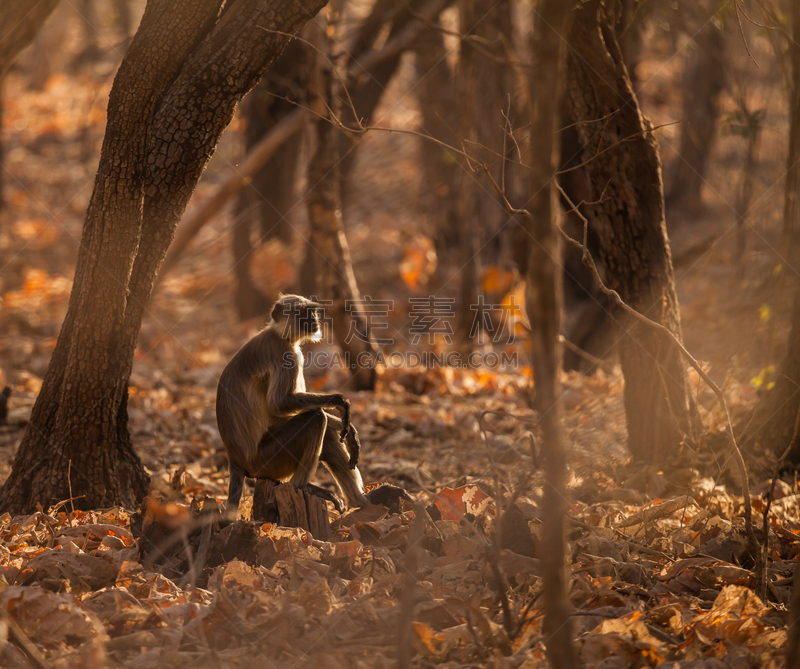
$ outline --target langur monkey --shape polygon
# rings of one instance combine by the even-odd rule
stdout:
[[[306,341],[318,341],[321,337],[320,316],[321,306],[301,296],[285,294],[275,304],[267,327],[245,344],[230,361],[221,375],[217,392],[216,410],[219,432],[228,454],[230,466],[228,508],[235,512],[238,507],[245,477],[287,480],[296,487],[334,502],[338,510],[342,510],[340,502],[332,493],[309,483],[320,461],[327,466],[348,506],[359,507],[369,504],[357,465],[360,449],[358,433],[350,421],[350,403],[342,393],[323,394],[306,392],[301,345]],[[342,419],[324,410],[337,409]]]

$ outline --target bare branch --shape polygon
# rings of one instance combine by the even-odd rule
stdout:
[[[740,10],[738,0],[734,0],[733,4],[736,17],[741,37],[746,50],[750,58],[756,66],[756,67],[760,67],[758,63],[755,59],[751,52],[744,33],[740,15],[739,14]]]

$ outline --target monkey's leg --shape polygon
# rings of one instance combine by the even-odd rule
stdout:
[[[364,495],[362,478],[357,467],[351,469],[349,463],[350,457],[340,440],[339,436],[340,426],[336,425],[329,417],[326,431],[324,437],[320,459],[327,467],[337,484],[349,507],[361,507],[370,504]]]
[[[250,467],[249,474],[256,478],[270,478],[276,480],[284,480],[289,479],[291,484],[298,488],[306,485],[317,468],[322,448],[322,442],[327,426],[327,418],[323,410],[313,410],[298,414],[265,433],[259,442],[257,457]]]
[[[351,422],[349,432],[346,439],[347,445],[347,450],[349,454],[349,460],[348,465],[350,469],[354,469],[358,463],[361,447],[358,431]],[[340,435],[342,427],[342,422],[340,418],[326,412],[329,429],[332,425]]]
[[[237,511],[243,489],[245,474],[244,470],[236,464],[229,460],[229,488],[228,499],[225,507],[230,510]]]

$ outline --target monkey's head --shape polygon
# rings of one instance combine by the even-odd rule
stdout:
[[[271,318],[273,322],[270,327],[276,328],[283,338],[288,339],[293,343],[301,343],[306,340],[319,341],[322,336],[321,321],[323,306],[299,295],[281,295],[272,310]]]

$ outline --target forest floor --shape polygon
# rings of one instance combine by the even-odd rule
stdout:
[[[340,517],[333,510],[334,541],[318,542],[304,531],[256,526],[246,561],[208,555],[205,569],[183,576],[192,561],[185,551],[166,565],[145,560],[140,551],[138,508],[72,512],[69,503],[22,518],[0,517],[0,626],[14,643],[0,643],[0,665],[28,666],[22,647],[27,638],[52,666],[162,666],[383,667],[395,666],[398,652],[412,651],[417,666],[544,667],[539,568],[542,480],[537,468],[535,415],[527,406],[524,340],[518,338],[519,370],[385,370],[374,393],[349,393],[364,447],[360,466],[366,482],[399,484],[415,499],[399,516],[374,506]],[[564,419],[571,470],[570,539],[573,621],[579,655],[588,666],[643,667],[670,661],[713,667],[780,666],[788,597],[800,530],[800,492],[794,483],[778,483],[770,521],[770,593],[765,603],[753,595],[753,564],[744,533],[740,481],[721,442],[722,422],[712,393],[691,375],[707,436],[660,467],[633,465],[627,454],[622,378],[612,350],[605,365],[591,374],[564,372]],[[102,139],[113,63],[101,62],[91,71],[52,74],[37,91],[25,71],[13,71],[4,82],[4,185],[8,206],[0,216],[0,386],[11,385],[9,425],[0,427],[0,479],[6,479],[67,307],[73,269]],[[131,381],[129,412],[132,437],[159,494],[145,513],[145,522],[187,527],[185,545],[197,545],[191,524],[199,512],[191,500],[224,500],[227,486],[226,456],[217,432],[214,407],[217,378],[229,358],[261,324],[235,322],[229,231],[231,216],[228,211],[205,229],[154,298],[143,326]],[[787,334],[787,297],[767,283],[778,263],[771,251],[779,230],[783,133],[782,99],[774,87],[753,93],[772,111],[762,145],[747,254],[740,263],[735,257],[737,222],[730,206],[742,141],[727,136],[717,145],[702,210],[668,214],[686,344],[724,389],[736,423],[742,423],[775,375]],[[374,132],[360,146],[346,226],[361,290],[399,303],[426,291],[410,289],[399,267],[412,262],[437,213],[426,210],[415,138]],[[264,245],[255,250],[254,275],[266,285],[291,284],[302,253],[300,234],[290,249]],[[639,75],[656,72],[641,98],[656,124],[675,117],[675,67],[659,70],[644,61]],[[241,121],[235,119],[189,207],[206,200],[241,158]],[[407,64],[387,94],[381,126],[416,129],[420,112],[408,91],[412,68]],[[752,502],[758,521],[773,460],[753,444],[743,444],[752,474]],[[505,515],[503,551],[490,552],[498,516],[522,485],[515,509]],[[311,389],[339,388],[345,379],[336,372],[313,374]],[[659,130],[667,177],[677,130]],[[436,280],[446,295],[455,263],[443,257]],[[292,223],[302,232],[305,216],[301,183]],[[417,503],[429,508],[423,523],[413,523]],[[417,545],[413,565],[403,553]]]

